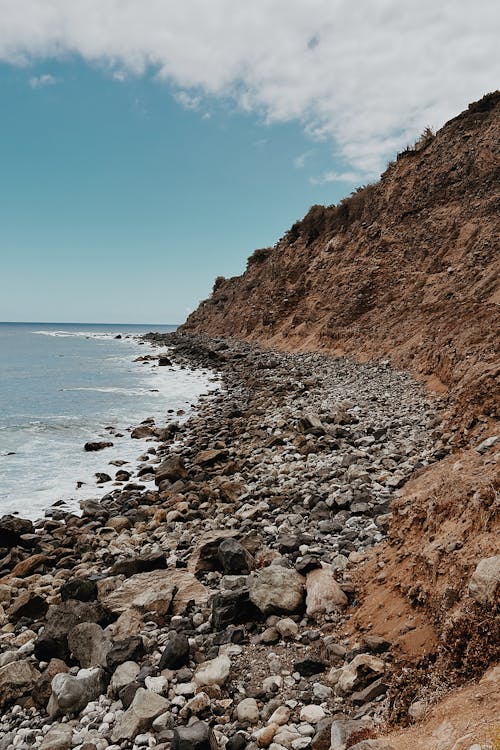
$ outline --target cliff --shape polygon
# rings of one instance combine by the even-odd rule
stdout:
[[[496,411],[495,382],[498,378],[499,278],[500,258],[496,241],[499,235],[498,148],[500,133],[500,91],[485,96],[439,130],[435,136],[426,132],[414,148],[403,151],[384,173],[379,182],[359,189],[336,206],[313,206],[302,220],[297,222],[273,248],[255,250],[243,275],[229,279],[217,278],[212,295],[188,319],[181,330],[248,339],[286,350],[321,350],[337,354],[348,353],[363,359],[388,358],[397,366],[408,369],[438,391],[448,392],[457,427],[485,430]]]

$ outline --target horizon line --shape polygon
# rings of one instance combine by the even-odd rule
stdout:
[[[113,322],[102,322],[80,321],[5,321],[1,320],[0,325],[4,324],[9,325],[87,325],[102,325],[125,326],[173,326],[178,327],[181,323],[149,323]]]

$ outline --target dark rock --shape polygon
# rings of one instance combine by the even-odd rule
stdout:
[[[108,653],[106,659],[107,665],[110,670],[114,671],[118,665],[126,661],[138,661],[143,657],[145,652],[143,642],[141,636],[131,636],[129,638],[116,642]]]
[[[351,699],[354,704],[359,705],[369,702],[386,693],[388,688],[386,678],[382,677],[372,682],[363,689],[359,691],[352,693]]]
[[[302,677],[307,677],[324,672],[328,666],[325,662],[318,658],[311,657],[298,661],[294,663],[294,670],[298,672]]]
[[[138,573],[149,572],[155,570],[165,569],[167,566],[165,554],[157,554],[131,558],[120,561],[111,566],[110,575],[124,575],[130,577]]]
[[[159,357],[158,362],[158,366],[172,366],[172,362],[169,357],[163,355]]]
[[[185,467],[183,459],[179,456],[174,455],[168,458],[157,467],[155,475],[155,483],[159,485],[166,480],[173,482],[187,477],[187,471]]]
[[[82,602],[75,600],[69,600],[60,605],[50,605],[46,617],[47,625],[35,642],[34,651],[35,655],[39,660],[48,661],[53,657],[67,661],[70,655],[67,639],[69,631],[78,624],[85,622],[96,622],[104,627],[110,622],[109,613],[99,604],[95,602]]]
[[[247,744],[247,740],[244,734],[239,732],[231,736],[226,743],[225,750],[244,750]]]
[[[64,602],[72,599],[84,602],[88,602],[96,599],[97,595],[97,586],[95,582],[87,579],[79,578],[73,578],[68,580],[61,586],[60,593],[62,601]]]
[[[133,701],[137,691],[141,686],[139,683],[134,681],[135,682],[130,683],[124,687],[119,691],[119,698],[121,701],[125,710],[129,708]]]
[[[165,648],[162,654],[158,667],[160,671],[164,669],[177,669],[188,664],[190,648],[188,639],[184,633],[173,633],[166,643]]]
[[[215,630],[221,630],[232,624],[238,624],[261,619],[261,614],[257,607],[250,601],[248,589],[241,589],[234,591],[223,591],[215,595],[212,601],[212,625]]]
[[[10,548],[17,545],[24,534],[33,534],[34,530],[32,522],[28,520],[16,517],[12,515],[4,515],[0,520],[0,548]]]
[[[250,572],[253,566],[253,559],[249,553],[239,542],[232,538],[226,538],[218,545],[218,557],[221,563],[223,569],[226,574],[237,574]]]
[[[316,726],[316,732],[312,739],[311,750],[329,750],[331,742],[331,733],[332,717],[327,717],[319,722]]]
[[[84,444],[84,450],[90,452],[95,451],[99,451],[105,448],[113,446],[113,443],[109,441],[91,441]]]
[[[16,622],[23,618],[30,620],[37,620],[44,617],[48,609],[48,603],[40,596],[24,589],[19,595],[8,610],[9,617],[12,621]]]
[[[189,726],[174,728],[174,736],[172,742],[172,750],[216,750],[217,744],[213,731],[207,723],[201,721],[197,721]]]
[[[295,563],[295,568],[300,574],[305,576],[307,573],[317,568],[321,567],[321,561],[318,557],[311,555],[306,555],[300,560]]]

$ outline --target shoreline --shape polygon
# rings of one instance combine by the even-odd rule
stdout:
[[[234,750],[253,743],[265,748],[272,741],[291,750],[314,749],[341,710],[374,734],[385,724],[392,660],[389,644],[366,640],[355,648],[338,630],[357,606],[352,570],[386,534],[391,504],[408,477],[449,451],[434,434],[438,403],[408,376],[381,364],[356,364],[348,359],[316,354],[283,354],[240,342],[174,334],[145,336],[150,343],[172,347],[170,356],[182,367],[208,367],[220,373],[222,390],[200,401],[194,413],[182,424],[162,429],[161,440],[130,482],[101,499],[84,503],[82,517],[62,512],[42,520],[36,532],[17,517],[10,526],[0,520],[0,540],[14,542],[1,579],[0,698],[4,712],[0,729],[18,747],[50,748],[51,737],[65,735],[68,748],[129,748],[152,745],[165,750],[187,738],[189,720],[200,719],[206,742],[214,731],[221,747],[228,738]],[[155,488],[140,487],[142,476],[152,476]],[[268,723],[277,709],[286,719]]]

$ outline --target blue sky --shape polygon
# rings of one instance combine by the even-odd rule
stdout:
[[[257,115],[240,113],[229,102],[192,110],[176,100],[168,86],[147,76],[118,82],[108,74],[77,61],[23,68],[0,65],[1,118],[0,129],[0,244],[2,256],[0,311],[1,320],[28,320],[132,322],[179,322],[210,291],[215,275],[231,276],[242,272],[247,257],[254,248],[272,244],[315,202],[335,202],[353,187],[349,182],[316,184],[310,182],[333,162],[330,143],[309,141],[298,123],[265,125]],[[50,75],[51,83],[35,83]]]
[[[240,274],[250,253],[257,247],[272,245],[313,203],[335,203],[357,186],[376,179],[387,162],[427,126],[436,128],[497,85],[500,75],[497,33],[500,11],[497,0],[481,0],[473,6],[466,0],[359,0],[253,0],[252,4],[221,0],[70,0],[0,0],[0,320],[178,323],[210,292],[215,276]]]

